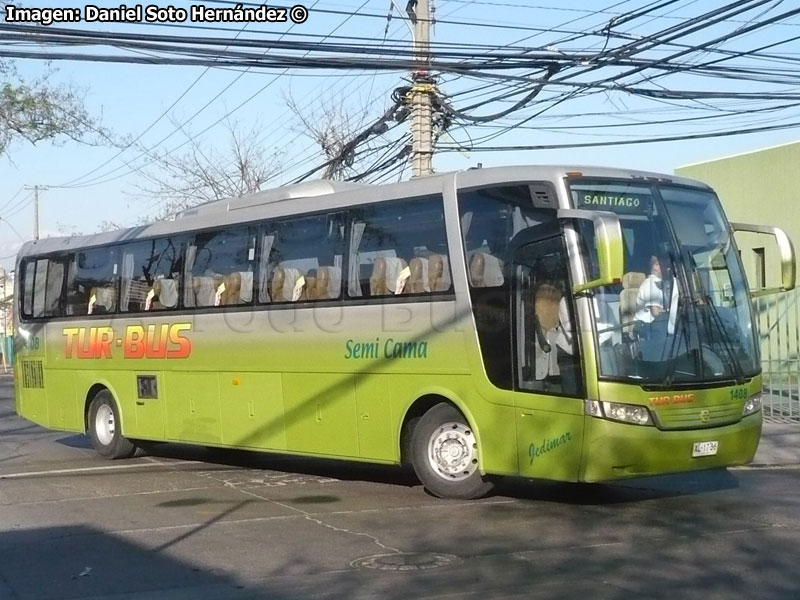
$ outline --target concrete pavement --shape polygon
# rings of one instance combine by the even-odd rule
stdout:
[[[9,379],[0,378],[0,600],[323,600],[444,600],[627,599],[634,597],[661,600],[797,600],[800,580],[796,557],[800,555],[800,468],[739,468],[624,481],[610,485],[565,484],[509,478],[501,481],[491,497],[467,502],[433,499],[397,468],[262,454],[214,451],[199,446],[155,445],[148,454],[125,461],[106,461],[96,454],[84,436],[45,430],[14,416]],[[776,428],[767,424],[761,460],[792,462],[787,450],[797,446],[793,426]]]
[[[800,422],[794,423],[781,423],[765,422],[759,447],[753,462],[751,466],[777,466],[800,465]]]

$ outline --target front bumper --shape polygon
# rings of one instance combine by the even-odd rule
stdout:
[[[630,425],[586,416],[584,440],[579,479],[586,482],[599,482],[651,475],[682,472],[746,464],[752,461],[757,449],[762,429],[762,412],[757,412],[732,425],[702,429],[662,431],[654,427]],[[716,455],[692,458],[693,443],[717,440],[719,444]]]

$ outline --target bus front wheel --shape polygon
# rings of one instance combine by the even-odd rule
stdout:
[[[471,499],[485,496],[493,487],[491,482],[484,480],[478,468],[478,453],[477,438],[464,417],[455,407],[446,403],[441,403],[434,406],[421,417],[413,430],[411,443],[412,463],[417,476],[428,491],[435,496],[443,498]]]
[[[137,449],[133,443],[123,436],[121,431],[119,413],[112,395],[108,390],[103,390],[96,394],[90,405],[88,419],[89,436],[95,449],[101,456],[111,459],[131,458]]]

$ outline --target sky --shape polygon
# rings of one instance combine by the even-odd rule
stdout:
[[[204,146],[211,148],[227,143],[223,121],[226,115],[247,127],[257,126],[265,146],[276,151],[283,162],[282,175],[267,187],[279,185],[320,162],[320,156],[286,103],[290,95],[307,115],[320,110],[322,99],[377,116],[388,107],[391,90],[403,83],[404,73],[305,71],[284,72],[250,70],[206,69],[202,67],[61,62],[48,66],[40,60],[17,60],[16,65],[24,76],[34,78],[55,66],[54,81],[75,84],[85,95],[86,106],[116,137],[132,139],[141,135],[141,144],[162,150],[177,148],[198,132]],[[0,160],[0,264],[10,270],[21,239],[30,239],[34,230],[31,192],[19,188],[35,185],[50,187],[40,195],[40,235],[44,236],[94,232],[105,220],[127,225],[155,212],[158,203],[141,189],[146,185],[139,169],[153,168],[138,150],[64,142],[32,145],[19,141]],[[564,32],[540,33],[532,28],[559,28],[563,31],[597,30],[611,18],[643,4],[644,0],[619,1],[616,9],[598,15],[591,12],[613,4],[612,0],[436,0],[436,40],[480,44],[511,44],[528,37],[521,45],[558,50]],[[450,152],[437,155],[434,162],[437,172],[466,169],[480,163],[485,167],[518,164],[559,164],[613,166],[672,173],[677,166],[800,140],[800,128],[748,135],[653,144],[500,153]],[[705,126],[696,122],[652,126],[632,132],[624,129],[564,130],[554,128],[580,123],[593,124],[587,114],[603,113],[602,123],[626,123],[656,115],[659,119],[687,116],[686,109],[616,93],[577,98],[527,123],[537,129],[516,128],[490,143],[496,145],[582,143],[691,133]],[[310,12],[307,22],[293,26],[294,33],[360,36],[383,40],[390,0],[304,0]],[[90,25],[83,23],[74,26],[120,31],[258,38],[259,32],[280,34],[288,29],[286,24],[215,24],[222,31],[136,24]],[[642,36],[724,3],[713,0],[683,0],[660,12],[664,16],[635,23],[620,29]],[[736,49],[755,48],[777,38],[800,34],[800,19],[795,17],[737,42]],[[453,129],[441,141],[451,144],[492,133],[494,129]],[[395,9],[386,39],[410,42],[410,31]],[[674,81],[687,89],[720,89],[727,84],[688,76]],[[478,85],[475,81],[444,77],[441,90],[451,95]],[[741,127],[777,122],[754,116],[737,121]],[[497,104],[474,109],[475,115],[496,112],[509,104]],[[793,42],[774,50],[800,55],[800,43]],[[781,113],[782,123],[800,119],[800,110]],[[581,50],[601,50],[603,40],[593,39]],[[48,7],[52,2],[25,1],[25,7]],[[741,25],[760,14],[758,10],[742,18]],[[98,6],[119,7],[119,2],[98,2]],[[71,0],[58,6],[85,6]],[[176,0],[172,5],[186,7],[192,3]],[[790,8],[777,0],[773,8]],[[321,13],[320,9],[342,13]]]

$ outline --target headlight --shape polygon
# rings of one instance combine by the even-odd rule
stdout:
[[[742,416],[747,416],[755,413],[761,410],[762,406],[762,393],[757,393],[749,398],[745,404],[743,410]]]
[[[603,417],[611,420],[639,425],[654,425],[652,417],[647,407],[639,405],[633,405],[610,402],[585,401],[585,410],[586,414],[597,417]]]

